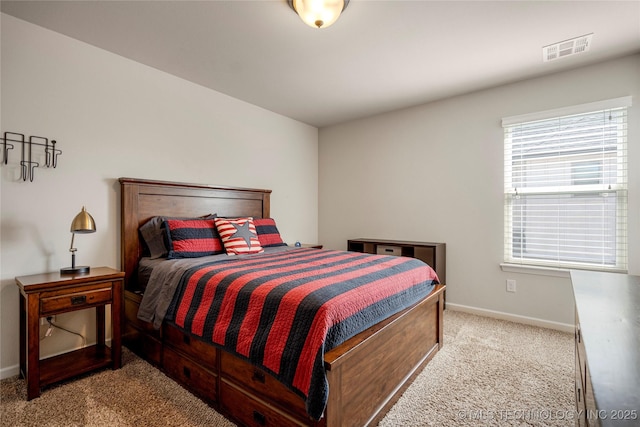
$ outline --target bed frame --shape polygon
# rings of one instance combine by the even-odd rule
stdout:
[[[213,213],[228,217],[239,216],[270,217],[270,190],[251,189],[121,178],[121,225],[122,267],[125,273],[125,317],[123,343],[233,421],[246,426],[325,426],[332,427],[376,425],[443,344],[443,286],[439,285],[424,300],[359,334],[325,354],[325,366],[329,383],[329,398],[324,417],[319,421],[312,420],[306,413],[303,399],[287,389],[269,374],[222,350],[194,339],[166,323],[158,332],[150,324],[138,320],[136,314],[143,294],[137,285],[137,264],[143,250],[138,231],[139,226],[155,215],[194,217]]]

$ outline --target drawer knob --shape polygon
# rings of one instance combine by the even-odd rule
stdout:
[[[257,411],[253,411],[253,418],[257,423],[261,425],[265,425],[266,423],[266,418],[264,415]]]
[[[254,370],[252,378],[253,381],[259,382],[264,384],[265,382],[265,375],[261,371],[255,370]]]
[[[184,344],[190,345],[190,337],[187,335],[183,335],[183,340]]]
[[[183,367],[183,373],[186,378],[190,378],[190,372],[189,368],[185,367]]]

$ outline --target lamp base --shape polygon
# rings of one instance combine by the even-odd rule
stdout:
[[[60,274],[82,274],[89,273],[90,271],[90,267],[88,266],[74,266],[76,267],[71,267],[61,268],[60,270]]]

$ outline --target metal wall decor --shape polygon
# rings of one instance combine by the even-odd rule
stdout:
[[[34,178],[34,169],[41,166],[40,163],[33,160],[33,146],[44,147],[45,161],[44,167],[51,168],[57,168],[57,157],[62,154],[62,151],[56,147],[56,141],[44,137],[36,136],[29,136],[28,138],[23,134],[12,132],[4,132],[2,139],[2,147],[3,157],[2,164],[6,165],[8,162],[9,150],[14,149],[14,145],[9,142],[21,143],[21,159],[20,163],[21,169],[21,178],[24,182],[28,179],[31,183]]]

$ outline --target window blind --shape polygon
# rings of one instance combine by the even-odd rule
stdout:
[[[572,268],[588,268],[625,271],[627,267],[627,106],[615,107],[599,110],[519,122],[513,119],[504,121],[505,163],[505,262],[510,263]]]

